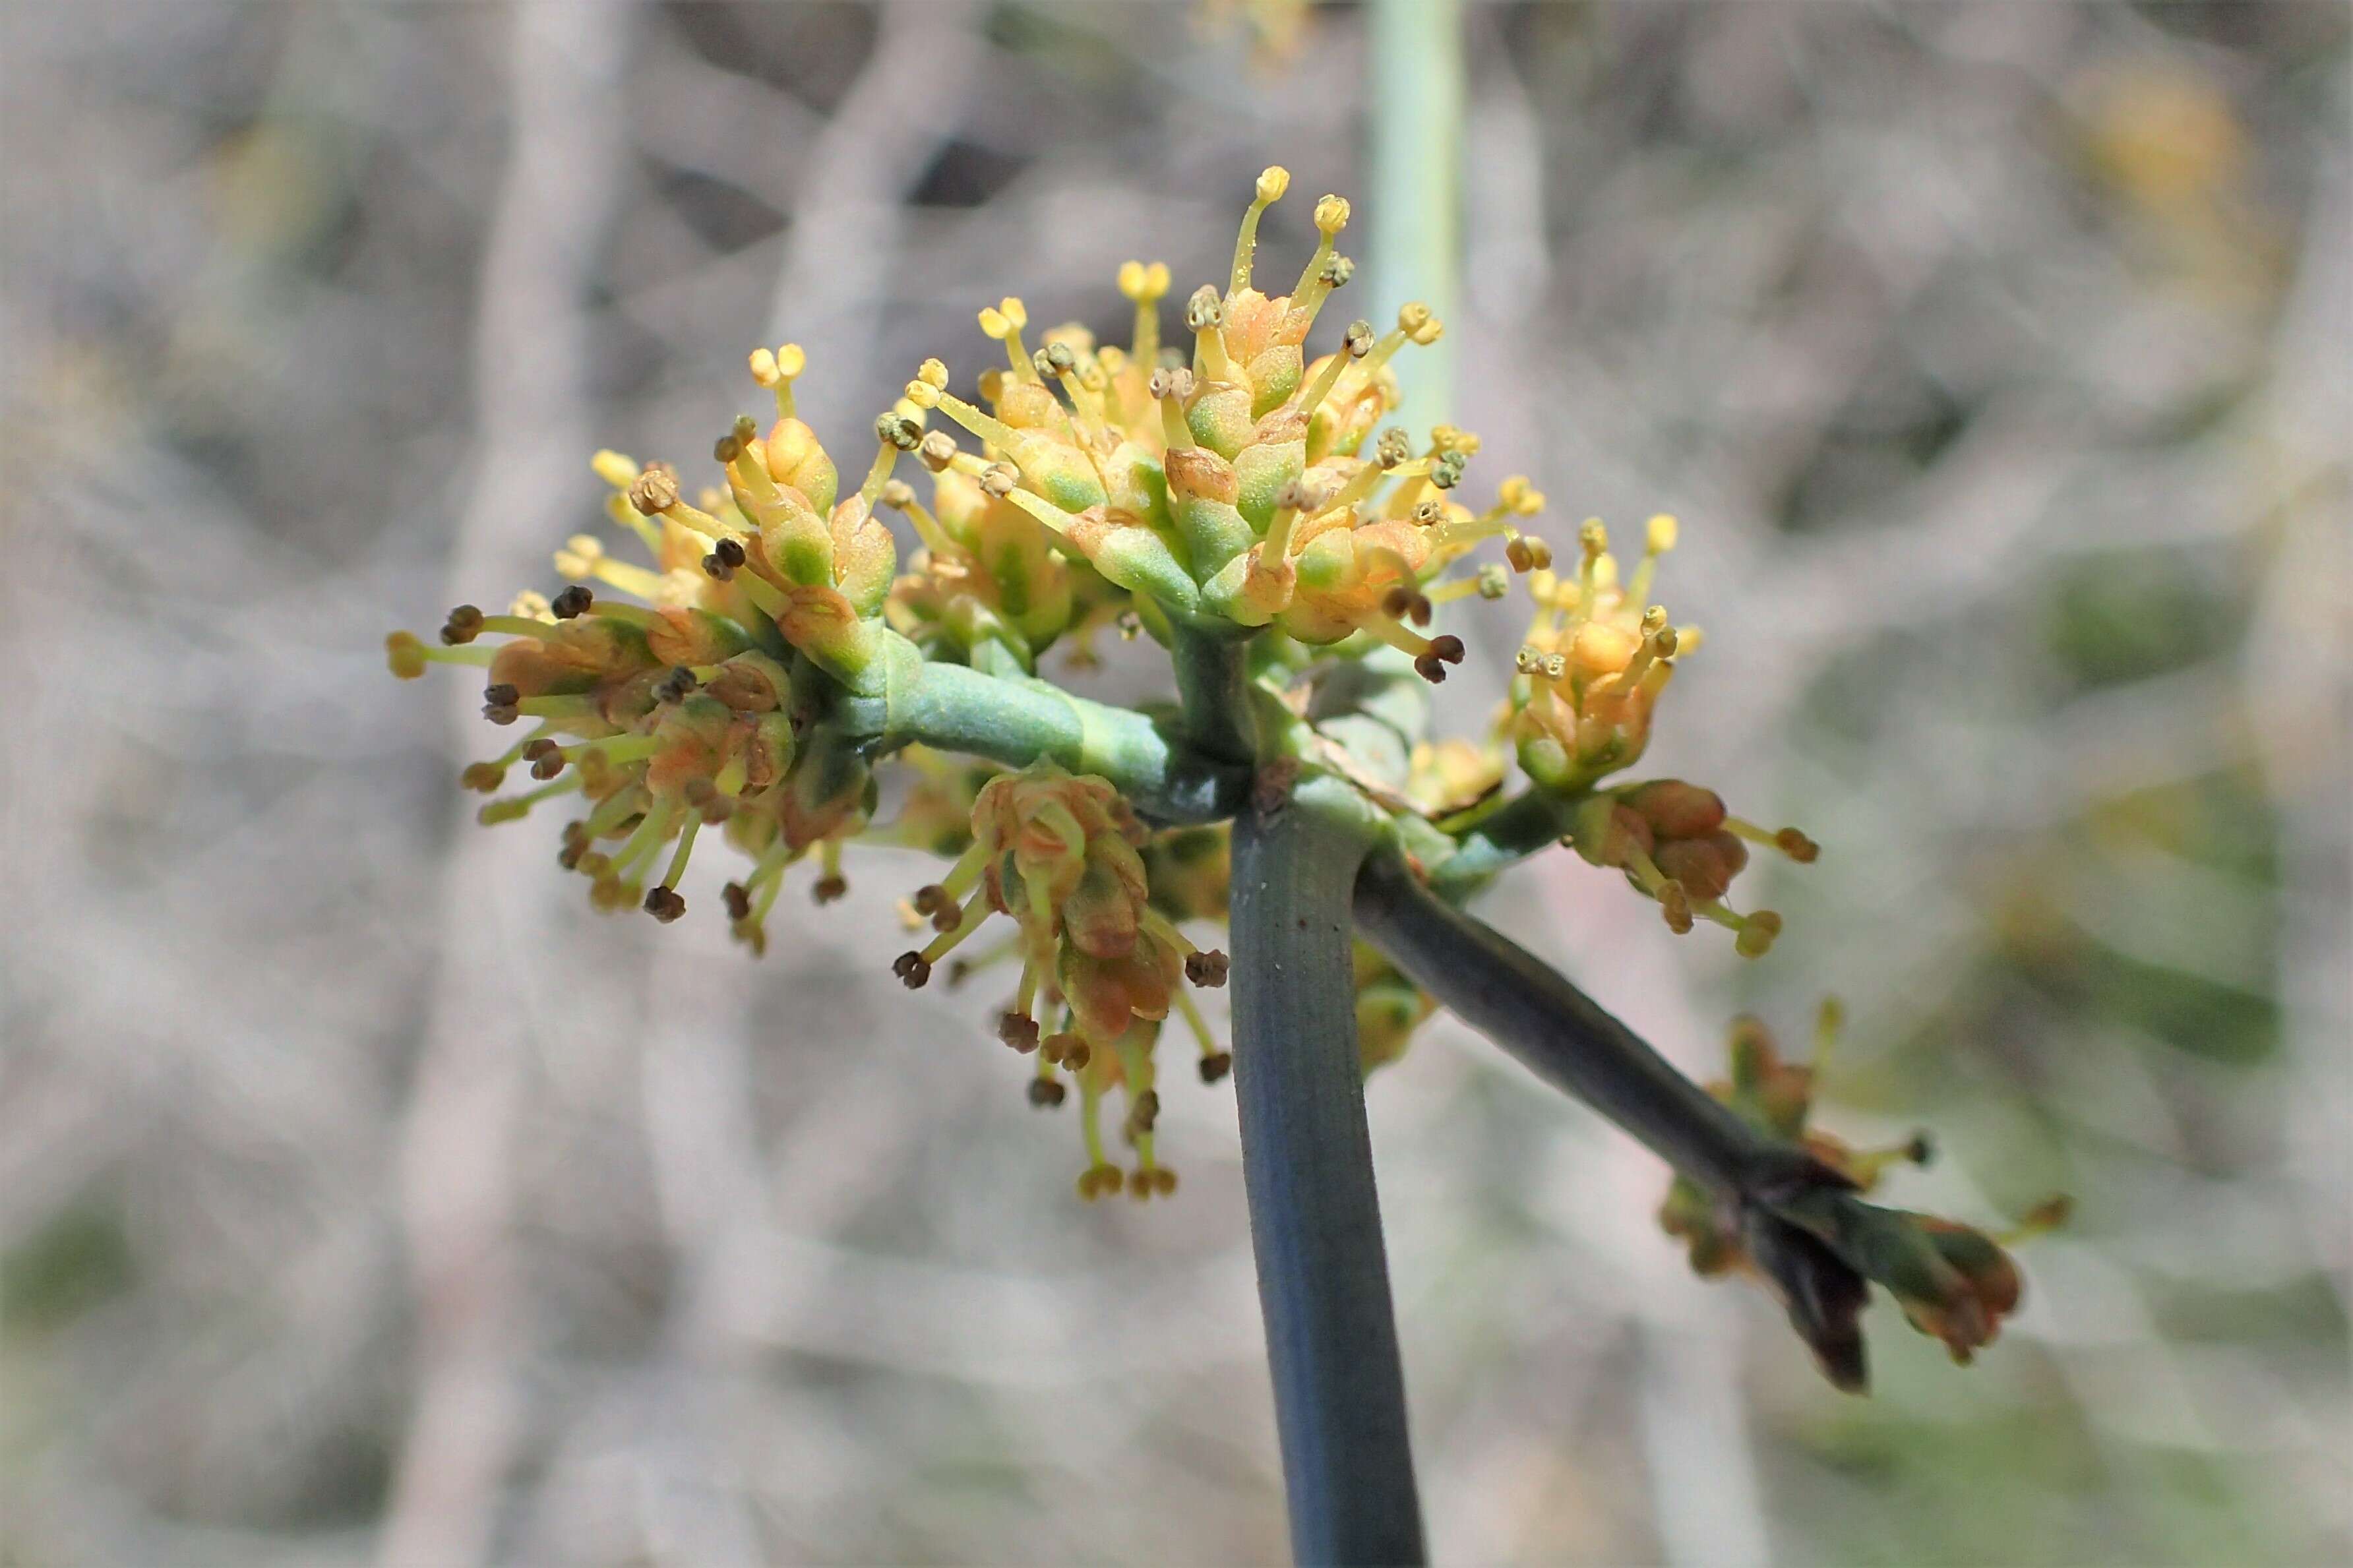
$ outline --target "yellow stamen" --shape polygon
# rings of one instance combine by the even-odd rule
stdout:
[[[1259,224],[1263,212],[1287,192],[1291,177],[1287,170],[1280,166],[1268,166],[1257,179],[1253,198],[1241,221],[1230,270],[1229,298],[1240,293],[1250,287]]]

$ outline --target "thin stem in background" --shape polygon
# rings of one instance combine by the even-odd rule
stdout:
[[[1425,1552],[1356,1037],[1350,898],[1368,840],[1359,803],[1335,781],[1320,778],[1270,813],[1246,812],[1234,822],[1232,904],[1234,1058],[1244,1170],[1286,1483],[1294,1559],[1301,1563],[1422,1563]]]
[[[403,1130],[401,1194],[417,1327],[416,1391],[376,1546],[385,1568],[431,1563],[459,1568],[497,1554],[496,1531],[524,1427],[519,1363],[527,1331],[513,1258],[515,1126],[528,1058],[543,1029],[532,987],[512,955],[547,951],[556,895],[544,879],[543,853],[526,843],[464,833],[448,852],[437,990]],[[543,550],[536,530],[551,498],[586,490],[576,453],[592,443],[586,403],[588,346],[585,310],[602,237],[619,199],[620,134],[608,110],[630,54],[631,16],[620,4],[546,4],[517,6],[508,42],[511,154],[482,268],[473,360],[480,467],[454,544],[453,584],[500,581]],[[454,692],[453,718],[471,725],[471,698]]]
[[[1453,315],[1460,295],[1460,204],[1465,95],[1463,30],[1460,0],[1374,0],[1368,10],[1373,77],[1370,119],[1374,196],[1370,205],[1369,273],[1365,296],[1390,303],[1419,299],[1446,321]],[[1417,424],[1447,419],[1453,397],[1455,341],[1445,337],[1398,360],[1395,365]]]

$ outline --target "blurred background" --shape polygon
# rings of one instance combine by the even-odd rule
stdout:
[[[1072,1127],[1029,1110],[980,992],[901,994],[886,971],[918,861],[877,850],[822,913],[788,893],[762,962],[728,946],[711,886],[679,926],[591,915],[543,821],[479,831],[453,774],[490,747],[470,680],[391,681],[382,635],[557,581],[546,552],[596,515],[595,446],[693,460],[756,393],[744,354],[790,336],[809,349],[803,413],[851,447],[924,353],[982,363],[973,310],[1004,293],[1124,336],[1117,262],[1163,257],[1184,290],[1220,272],[1257,169],[1294,170],[1261,254],[1287,274],[1319,190],[1356,200],[1355,314],[1425,292],[1449,319],[1454,384],[1427,373],[1404,415],[1477,429],[1483,479],[1533,474],[1556,520],[1683,518],[1662,595],[1711,637],[1677,684],[1645,771],[1694,777],[1824,842],[1817,867],[1751,873],[1789,932],[1749,966],[1563,853],[1519,870],[1484,909],[1702,1075],[1744,1007],[1799,1041],[1825,992],[1852,1012],[1820,1117],[1858,1142],[1934,1126],[1944,1157],[1894,1198],[1991,1226],[2063,1189],[2078,1217],[2025,1251],[2030,1302],[1999,1347],[1964,1372],[1879,1308],[1872,1400],[1831,1393],[1760,1291],[1694,1280],[1652,1219],[1664,1169],[1442,1016],[1369,1089],[1433,1550],[1451,1563],[2322,1563],[2353,1552],[2347,1308],[2353,1239],[2348,985],[2348,11],[2339,4],[1429,4],[433,5],[21,0],[0,9],[7,449],[0,605],[0,1562],[38,1564],[1270,1562],[1286,1542],[1229,1089],[1168,1091],[1161,1146],[1186,1183],[1170,1204],[1081,1205]],[[1485,619],[1445,710],[1472,730],[1503,687],[1517,626]]]

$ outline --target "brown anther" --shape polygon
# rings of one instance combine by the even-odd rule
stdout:
[[[481,630],[483,613],[473,605],[459,605],[450,611],[439,634],[441,642],[448,646],[459,646],[472,642]]]
[[[1217,1052],[1199,1058],[1198,1069],[1200,1080],[1206,1085],[1215,1084],[1229,1075],[1234,1061],[1229,1052]]]
[[[1064,1102],[1067,1091],[1063,1084],[1052,1079],[1038,1078],[1030,1080],[1027,1092],[1029,1104],[1038,1109],[1050,1109],[1058,1107]]]
[[[1131,1108],[1128,1119],[1129,1125],[1140,1133],[1151,1131],[1155,1124],[1160,1106],[1156,1090],[1146,1089],[1138,1096]]]
[[[531,778],[543,782],[554,779],[562,773],[568,764],[561,753],[551,750],[549,752],[532,760],[529,771]]]
[[[511,683],[500,682],[487,685],[483,693],[483,701],[490,706],[511,707],[520,702],[521,695],[517,687]]]
[[[1429,651],[1413,660],[1417,672],[1433,684],[1442,683],[1445,679],[1445,665],[1460,664],[1464,657],[1464,646],[1459,637],[1449,634],[1431,640]]]
[[[723,889],[722,893],[723,905],[731,921],[740,921],[749,919],[752,911],[752,902],[748,890],[740,883],[730,881]]]
[[[663,923],[670,923],[682,916],[686,909],[686,900],[669,887],[657,886],[647,891],[642,907],[658,921]]]
[[[504,769],[491,763],[478,762],[470,764],[462,770],[459,782],[462,788],[487,795],[495,793],[503,782]]]
[[[541,737],[527,743],[522,753],[522,759],[534,763],[559,750],[555,742],[546,737]],[[567,836],[571,829],[576,827],[577,824],[567,825]]]
[[[812,885],[811,892],[814,902],[821,906],[829,904],[846,896],[849,890],[849,885],[845,878],[837,874],[824,876]]]
[[[558,593],[550,602],[550,612],[559,620],[571,620],[587,613],[594,604],[594,592],[585,584],[575,584]]]
[[[1225,984],[1231,963],[1227,954],[1218,949],[1203,949],[1187,955],[1184,966],[1187,980],[1196,986],[1215,988]]]
[[[950,902],[950,898],[944,887],[937,884],[927,884],[915,890],[911,899],[912,906],[919,915],[928,916],[934,914]]]
[[[917,456],[926,468],[934,473],[944,471],[951,466],[957,450],[954,438],[943,431],[934,430],[925,435],[916,447]]]
[[[717,542],[712,552],[730,569],[740,567],[744,564],[746,558],[744,548],[739,541],[732,538],[723,538]]]
[[[1063,1065],[1073,1071],[1083,1070],[1092,1061],[1092,1049],[1089,1044],[1082,1038],[1065,1037],[1068,1042],[1065,1047],[1062,1061]]]
[[[997,1036],[1000,1041],[1018,1053],[1026,1055],[1039,1049],[1040,1029],[1036,1020],[1023,1014],[1008,1012],[1000,1016],[997,1026]]]
[[[699,683],[691,668],[684,666],[675,666],[656,688],[655,695],[658,701],[674,703],[682,701],[698,688]]]
[[[1934,1161],[1936,1151],[1932,1137],[1926,1130],[1915,1132],[1903,1148],[1904,1158],[1916,1165],[1926,1166]]]
[[[679,503],[680,492],[676,473],[667,464],[657,462],[649,465],[628,489],[628,501],[641,515],[651,516],[659,515]]]
[[[909,951],[900,955],[894,962],[892,967],[893,973],[909,990],[919,989],[929,981],[933,965],[917,951]]]
[[[1177,1174],[1168,1167],[1156,1167],[1150,1173],[1155,1193],[1162,1196],[1173,1195],[1177,1184]]]
[[[557,858],[560,867],[567,871],[577,870],[589,847],[586,839],[572,839],[567,841],[560,850]]]
[[[944,934],[956,930],[962,922],[963,911],[952,902],[948,902],[934,912],[931,917],[931,923],[934,931]]]
[[[716,551],[704,555],[700,562],[701,569],[712,580],[723,583],[732,581],[734,571]]]
[[[715,441],[712,451],[713,458],[722,465],[731,465],[742,455],[743,443],[733,433],[720,437]]]
[[[747,449],[757,436],[758,425],[756,420],[749,414],[739,414],[733,424],[732,432],[738,444],[739,452]]]
[[[1819,858],[1820,847],[1801,831],[1794,827],[1784,827],[1775,834],[1775,846],[1791,859],[1802,864],[1811,864]]]

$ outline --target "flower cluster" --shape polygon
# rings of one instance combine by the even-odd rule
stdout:
[[[1497,504],[1476,515],[1451,498],[1479,442],[1468,432],[1440,425],[1419,447],[1402,429],[1376,430],[1399,400],[1389,360],[1406,345],[1434,342],[1443,327],[1425,306],[1407,304],[1386,334],[1359,320],[1345,330],[1340,349],[1309,362],[1303,346],[1322,308],[1355,268],[1334,247],[1350,215],[1346,201],[1325,195],[1314,209],[1319,244],[1289,294],[1269,296],[1252,285],[1261,215],[1289,188],[1288,172],[1268,168],[1244,216],[1227,287],[1203,286],[1184,307],[1190,351],[1161,345],[1160,302],[1170,288],[1166,267],[1128,262],[1118,280],[1137,312],[1131,347],[1100,344],[1081,326],[1055,328],[1029,349],[1024,304],[1011,298],[979,313],[983,331],[1004,343],[1008,363],[979,378],[980,406],[951,393],[945,364],[928,360],[906,389],[906,405],[937,412],[978,440],[980,451],[964,450],[942,430],[922,437],[918,455],[938,479],[932,510],[901,486],[882,498],[906,510],[926,549],[898,593],[893,623],[949,644],[999,640],[1024,659],[1082,612],[1086,596],[1052,561],[1057,552],[1080,558],[1105,581],[1134,594],[1145,617],[1185,616],[1252,628],[1274,626],[1303,644],[1329,645],[1357,637],[1402,648],[1433,682],[1464,655],[1459,637],[1422,635],[1435,604],[1472,591],[1501,592],[1493,578],[1436,583],[1441,570],[1486,538],[1510,538],[1520,561],[1540,558],[1541,545],[1521,542],[1517,522],[1541,510],[1542,497],[1523,479],[1506,481]]]
[[[1878,1239],[1856,1260],[1863,1272],[1891,1291],[1913,1326],[1943,1342],[1960,1363],[1997,1337],[2002,1319],[2016,1310],[2021,1293],[2021,1277],[2003,1247],[2063,1221],[2066,1203],[2055,1199],[2040,1206],[2022,1226],[2000,1240],[1957,1222],[1901,1211],[1867,1210],[1879,1226]],[[1850,1192],[1869,1193],[1898,1163],[1926,1164],[1932,1150],[1922,1133],[1892,1147],[1862,1151],[1809,1124],[1820,1076],[1835,1043],[1843,1015],[1834,999],[1821,1007],[1810,1066],[1784,1061],[1770,1033],[1754,1017],[1736,1020],[1729,1039],[1730,1078],[1707,1087],[1749,1125],[1778,1140],[1799,1145]],[[1662,1229],[1686,1243],[1693,1269],[1703,1277],[1757,1271],[1736,1208],[1678,1174],[1658,1215]],[[1836,1247],[1848,1237],[1835,1232],[1823,1237]]]
[[[560,863],[591,879],[592,901],[605,910],[638,905],[665,922],[685,912],[679,885],[702,828],[716,826],[754,864],[724,894],[735,933],[757,952],[786,867],[817,848],[825,866],[815,889],[821,901],[840,893],[839,845],[864,825],[871,783],[864,754],[818,721],[826,698],[820,676],[851,691],[874,686],[886,653],[880,614],[896,561],[892,535],[871,511],[897,454],[920,437],[912,410],[879,420],[880,449],[862,488],[839,498],[836,465],[793,410],[791,385],[802,358],[792,346],[753,355],[754,374],[775,391],[779,416],[764,437],[747,416],[716,445],[728,486],[686,500],[676,469],[600,451],[592,465],[611,488],[607,515],[641,542],[650,563],[617,559],[596,535],[575,535],[554,557],[571,585],[551,598],[526,593],[502,616],[462,605],[448,614],[436,647],[404,631],[386,639],[393,673],[413,679],[433,661],[484,669],[484,715],[496,724],[532,726],[505,753],[464,770],[465,785],[492,795],[520,764],[540,786],[482,806],[484,823],[515,819],[543,800],[577,795],[586,813],[565,826]]]
[[[1160,1022],[1180,1008],[1207,1041],[1207,1030],[1182,984],[1221,986],[1228,968],[1223,952],[1197,948],[1154,902],[1142,847],[1150,836],[1109,782],[1041,763],[1021,772],[1000,773],[980,786],[971,809],[971,842],[942,880],[917,890],[912,906],[938,933],[927,946],[901,954],[893,970],[911,989],[925,984],[938,963],[997,913],[1013,918],[1021,973],[1013,1005],[998,1018],[998,1037],[1019,1053],[1039,1058],[1029,1093],[1033,1104],[1057,1106],[1066,1099],[1065,1070],[1078,1082],[1089,1163],[1079,1190],[1089,1198],[1126,1185],[1138,1198],[1174,1190],[1175,1175],[1155,1162],[1152,1133],[1158,1108],[1154,1055]],[[1098,1111],[1104,1093],[1116,1087],[1125,1097],[1124,1135],[1138,1152],[1139,1168],[1125,1175],[1105,1157]],[[1061,1026],[1045,1034],[1040,1012]]]
[[[1692,930],[1695,914],[1735,931],[1736,950],[1745,956],[1762,956],[1781,931],[1781,917],[1767,909],[1743,916],[1722,901],[1734,879],[1748,864],[1747,843],[1771,846],[1796,862],[1810,863],[1819,855],[1813,841],[1793,827],[1770,830],[1729,814],[1715,793],[1678,780],[1661,780],[1590,794],[1578,805],[1568,842],[1590,864],[1621,869],[1630,884],[1660,903],[1665,921],[1679,935]]]
[[[1529,587],[1536,607],[1518,655],[1505,724],[1522,769],[1537,787],[1577,803],[1568,843],[1591,864],[1621,869],[1634,887],[1660,903],[1665,922],[1680,935],[1693,930],[1695,914],[1734,930],[1737,952],[1752,958],[1767,952],[1782,926],[1771,910],[1741,916],[1722,900],[1747,860],[1746,843],[1767,844],[1801,864],[1815,859],[1818,847],[1795,827],[1769,831],[1731,816],[1715,793],[1673,779],[1602,789],[1601,781],[1639,761],[1649,742],[1653,714],[1680,659],[1700,647],[1699,627],[1672,625],[1663,606],[1648,603],[1660,559],[1675,546],[1680,525],[1662,513],[1646,525],[1644,553],[1630,575],[1622,575],[1602,523],[1589,520],[1580,531],[1578,567],[1572,576],[1555,572],[1546,559],[1531,559],[1532,542],[1513,542],[1514,564],[1531,566]]]

